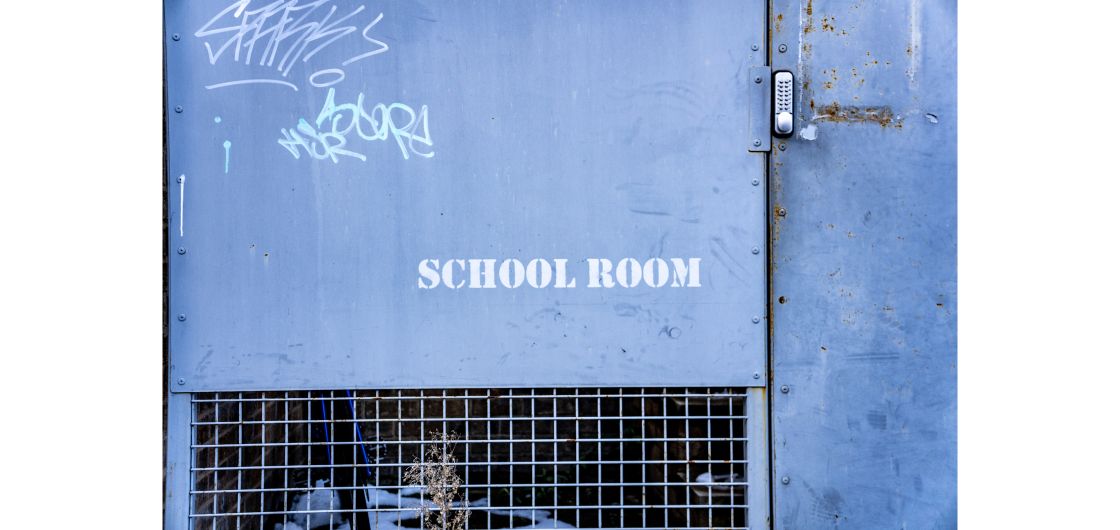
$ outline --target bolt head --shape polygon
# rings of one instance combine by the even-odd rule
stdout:
[[[178,176],[176,180],[178,183],[182,183],[184,181],[184,177],[182,176]]]
[[[759,47],[760,46],[756,44],[752,44],[751,49],[753,51],[758,51]]]
[[[175,112],[178,113],[182,113],[183,111],[183,107],[180,105],[176,105],[174,108]]]
[[[783,393],[789,393],[790,388],[789,387],[788,385],[783,385],[780,387],[780,391]]]
[[[752,185],[757,186],[761,183],[760,182],[759,179],[752,179]]]
[[[752,251],[752,254],[759,254],[760,252],[760,251],[759,247],[753,247],[751,251]]]
[[[177,250],[178,254],[183,255],[186,253],[186,249],[183,247],[179,247]]]
[[[780,53],[784,53],[788,50],[787,45],[783,44],[781,44],[780,46],[779,44],[778,50]]]
[[[754,79],[754,81],[756,84],[760,84],[762,82],[762,78],[760,76],[756,76]]]
[[[753,375],[753,378],[756,379],[760,379],[760,374],[757,372],[756,371]]]
[[[785,217],[787,213],[785,208],[779,208],[777,212],[777,214],[781,217]]]
[[[783,476],[781,479],[782,484],[784,485],[788,485],[790,482],[790,478],[787,476]]]
[[[185,379],[183,378],[178,378],[177,383],[180,385],[185,385]]]
[[[756,324],[759,323],[760,323],[761,318],[757,316],[753,316],[755,317],[752,317],[752,322]]]
[[[177,41],[178,41],[181,39],[180,34],[176,33],[175,32],[172,36],[172,40]]]
[[[780,144],[778,148],[779,148],[780,151],[785,151],[786,149],[786,145],[784,144]]]
[[[184,321],[186,320],[186,316],[183,314],[179,314],[176,318],[180,321]]]
[[[753,141],[753,145],[757,147],[758,146],[760,146],[762,142],[761,141],[760,139],[756,139]]]

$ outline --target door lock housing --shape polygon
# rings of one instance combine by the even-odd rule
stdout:
[[[779,137],[788,137],[792,134],[794,127],[794,96],[794,79],[792,73],[788,71],[778,71],[774,73],[773,86],[773,135]]]

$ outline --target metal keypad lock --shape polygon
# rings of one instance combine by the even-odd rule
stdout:
[[[774,108],[773,129],[774,135],[780,137],[789,137],[793,131],[793,101],[794,81],[792,73],[788,71],[779,71],[774,73],[774,99],[773,104]]]

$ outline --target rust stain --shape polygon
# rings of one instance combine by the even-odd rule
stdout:
[[[835,32],[836,28],[835,24],[836,20],[834,16],[821,16],[821,30],[829,32]]]
[[[825,90],[835,88],[835,84],[839,79],[837,71],[834,67],[831,71],[827,69],[822,70],[823,73],[831,77],[831,80],[823,81],[822,86]]]
[[[781,25],[783,21],[784,18],[782,13],[778,13],[776,16],[774,27],[774,32],[780,32],[781,30]]]
[[[813,116],[813,121],[822,121],[840,123],[877,123],[884,127],[892,126],[901,127],[902,123],[901,119],[896,120],[894,113],[889,106],[841,106],[837,101],[820,108]]]
[[[806,35],[810,33],[814,30],[813,15],[812,0],[808,0],[805,11],[806,17],[806,21],[803,27],[803,31]]]
[[[774,327],[775,299],[773,280],[774,273],[780,261],[777,257],[777,244],[780,238],[781,224],[781,218],[775,217],[771,225],[769,244],[770,249],[767,282],[769,289],[770,303],[767,309],[767,319],[766,323],[768,335],[772,341],[775,331]],[[783,196],[782,181],[782,153],[779,149],[772,149],[770,158],[769,193],[771,204],[780,204]]]
[[[772,148],[771,154],[770,183],[770,199],[772,204],[780,204],[782,197],[782,183],[781,172],[783,164],[781,160],[782,153],[777,147],[776,141]],[[781,223],[782,219],[777,214],[778,207],[775,207],[771,236],[771,244],[775,243],[780,239]]]

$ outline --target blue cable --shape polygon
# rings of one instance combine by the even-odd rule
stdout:
[[[367,478],[373,475],[370,469],[371,463],[360,430],[358,426],[355,405],[350,389],[345,391],[349,399],[348,402],[351,412],[355,431],[355,436],[360,444],[362,455],[366,465]]]

